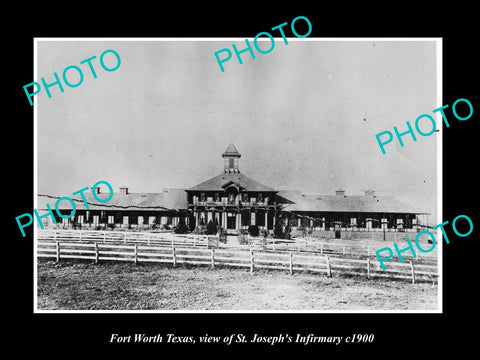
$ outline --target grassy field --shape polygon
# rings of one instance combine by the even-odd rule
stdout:
[[[157,265],[138,265],[123,263],[105,263],[95,264],[75,262],[63,262],[58,264],[50,261],[43,261],[38,263],[38,310],[244,310],[421,310],[435,310],[437,305],[437,285],[427,284],[413,284],[401,281],[385,280],[370,280],[359,277],[337,277],[329,278],[322,275],[299,273],[292,275],[278,271],[257,271],[250,275],[249,270],[235,269],[212,269],[205,267],[173,267]]]

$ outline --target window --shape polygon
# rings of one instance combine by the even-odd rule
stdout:
[[[263,197],[262,193],[259,193],[257,197],[258,201],[258,202],[262,202],[263,201]]]
[[[214,201],[217,202],[221,201],[220,200],[220,198],[219,193],[215,193],[214,197]]]
[[[229,168],[232,168],[230,169],[234,168],[234,160],[233,158],[229,158]]]
[[[203,191],[200,195],[200,201],[205,201],[205,194]]]
[[[244,202],[248,202],[249,201],[248,194],[249,193],[244,193],[243,196],[243,200]]]

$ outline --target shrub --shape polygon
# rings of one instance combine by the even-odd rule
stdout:
[[[211,221],[210,220],[206,227],[206,234],[209,235],[213,235],[217,234],[217,225]]]
[[[259,229],[257,225],[250,225],[248,229],[248,233],[252,236],[257,237],[259,234]]]
[[[204,225],[200,225],[196,227],[195,228],[193,232],[195,234],[205,234],[206,232],[206,226]]]
[[[242,245],[248,245],[249,243],[249,241],[246,234],[241,234],[243,233],[239,234],[238,239],[239,243]]]
[[[181,218],[178,224],[174,229],[174,232],[178,234],[184,234],[188,233],[189,230],[187,225],[186,225],[184,220],[182,219]]]
[[[112,223],[107,225],[110,229],[114,230],[112,229],[115,229],[116,225]]]

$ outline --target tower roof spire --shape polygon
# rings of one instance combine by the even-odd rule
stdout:
[[[241,157],[241,156],[240,152],[239,154],[233,143],[230,143],[230,144],[222,155],[222,157]]]

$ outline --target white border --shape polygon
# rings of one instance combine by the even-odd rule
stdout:
[[[439,274],[437,286],[437,309],[431,310],[41,310],[37,308],[38,303],[37,294],[38,289],[37,258],[37,242],[38,230],[34,221],[34,255],[33,259],[34,277],[34,313],[40,313],[57,314],[61,313],[72,314],[112,313],[125,314],[223,314],[319,314],[325,313],[348,314],[361,314],[384,313],[388,314],[443,313],[443,274],[442,249],[443,242],[437,240],[438,249],[437,253],[438,257],[437,261]],[[439,37],[416,38],[400,37],[385,38],[381,37],[363,38],[317,38],[313,37],[299,38],[286,37],[288,41],[320,41],[324,42],[335,41],[407,41],[411,42],[432,41],[436,42],[436,55],[437,107],[442,107],[443,87],[443,79],[442,75],[443,69],[442,55],[443,47],[443,38]],[[38,80],[37,65],[38,56],[37,47],[39,41],[123,41],[220,41],[242,41],[246,39],[253,40],[254,38],[231,37],[219,38],[215,37],[209,38],[180,38],[176,37],[156,38],[71,38],[65,37],[49,38],[34,38],[34,81]],[[439,126],[440,130],[437,137],[437,224],[442,222],[443,198],[442,194],[443,188],[442,176],[443,172],[442,164],[443,150],[443,126]],[[34,207],[37,208],[37,127],[37,107],[38,97],[34,102]],[[441,114],[437,114],[437,124],[442,124]],[[437,239],[442,239],[441,229],[437,229]],[[274,37],[275,41],[283,41],[283,38]],[[260,41],[269,41],[269,39],[259,38]]]

